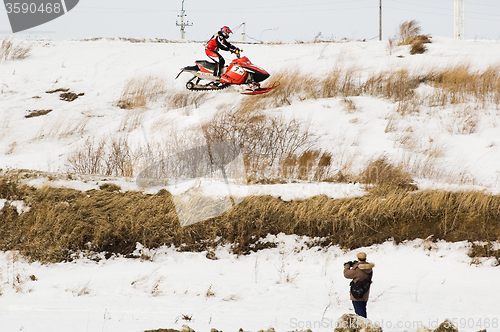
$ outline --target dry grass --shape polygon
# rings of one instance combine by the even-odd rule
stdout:
[[[392,239],[397,243],[407,240],[430,237],[451,241],[498,241],[500,237],[500,196],[471,191],[449,192],[438,190],[411,191],[399,189],[373,192],[362,197],[338,199],[330,199],[323,195],[296,201],[285,201],[269,196],[247,197],[237,206],[216,217],[184,227],[179,224],[172,197],[167,191],[161,191],[155,195],[146,195],[140,192],[124,192],[101,190],[82,191],[60,188],[29,189],[13,184],[14,180],[3,179],[0,185],[0,198],[15,197],[23,200],[30,210],[18,216],[16,208],[7,203],[0,212],[3,221],[0,225],[0,250],[17,250],[31,259],[47,262],[52,261],[71,260],[73,254],[81,252],[107,252],[128,255],[134,251],[138,242],[146,248],[155,248],[162,245],[174,245],[182,250],[203,251],[224,243],[231,244],[234,252],[244,254],[256,249],[255,244],[269,234],[293,234],[324,238],[323,245],[336,244],[346,248],[354,248],[383,242]],[[397,168],[391,167],[382,160],[375,160],[366,170],[377,168],[379,173],[366,171],[366,182],[379,183],[384,179],[391,183],[399,184],[405,177]]]
[[[411,115],[420,112],[422,107],[446,107],[450,105],[474,102],[485,109],[488,104],[498,105],[500,101],[500,81],[496,78],[500,77],[500,65],[492,65],[484,69],[473,69],[471,65],[460,63],[440,69],[417,68],[412,70],[406,68],[385,70],[367,75],[365,69],[358,67],[344,67],[340,64],[332,69],[321,78],[314,77],[298,70],[281,72],[273,76],[273,80],[282,83],[268,94],[244,99],[236,107],[228,105],[221,105],[219,109],[246,112],[252,112],[274,107],[281,107],[290,105],[295,101],[300,101],[311,99],[341,97],[346,105],[346,111],[353,112],[356,106],[352,102],[352,97],[362,95],[388,99],[396,104],[399,113],[403,115]],[[423,84],[434,88],[425,92],[417,92],[416,89]]]
[[[442,90],[448,95],[447,102],[452,104],[461,103],[466,103],[470,101],[475,101],[484,103],[488,102],[495,103],[500,99],[500,83],[498,79],[500,72],[500,65],[492,65],[483,70],[475,70],[468,64],[459,64],[446,67],[440,71],[431,72],[427,76],[433,86]]]
[[[414,181],[409,173],[405,171],[401,165],[395,166],[389,162],[387,158],[383,156],[369,161],[364,169],[358,177],[360,182],[371,185],[370,190],[374,191],[390,191],[398,188],[408,190],[414,190],[418,188],[413,183]]]
[[[69,123],[66,127],[66,128],[61,131],[58,138],[62,138],[75,135],[82,135],[85,131],[86,128],[90,120],[88,117],[84,117],[78,121]]]
[[[31,45],[27,45],[22,42],[18,42],[11,38],[7,39],[4,39],[0,45],[0,62],[1,60],[5,61],[20,60],[28,57],[32,47]]]
[[[119,131],[125,132],[129,132],[129,133],[140,127],[143,122],[144,116],[144,111],[143,107],[138,109],[133,109],[126,112],[123,116],[119,127]]]
[[[410,49],[410,54],[413,55],[418,54],[422,54],[426,52],[427,50],[426,46],[422,43],[413,43]]]
[[[430,43],[429,37],[421,34],[421,28],[419,22],[413,20],[411,21],[405,21],[401,23],[399,27],[399,31],[398,35],[399,35],[398,45],[413,45],[417,44]]]
[[[494,249],[493,243],[489,242],[487,243],[482,243],[484,244],[477,243],[473,243],[468,253],[469,257],[473,258],[490,257],[495,257],[497,260],[497,265],[500,264],[500,250],[498,249]]]
[[[339,66],[333,68],[328,72],[326,74],[323,79],[316,84],[319,88],[319,97],[327,98],[341,96],[345,97],[348,96],[359,96],[362,92],[362,87],[360,78],[362,73],[362,69],[358,67],[352,67],[344,68]]]
[[[415,95],[414,89],[418,87],[418,78],[408,70],[406,69],[401,69],[399,70],[385,71],[374,74],[369,77],[363,87],[363,93],[373,96],[380,96],[396,102],[407,101],[413,98]]]
[[[127,81],[124,87],[121,98],[118,102],[118,106],[123,109],[132,109],[144,107],[146,106],[148,102],[152,102],[156,101],[166,93],[164,80],[155,76],[150,75],[148,76],[141,76],[135,77]]]
[[[453,107],[453,112],[448,116],[441,116],[441,122],[442,126],[445,130],[451,134],[468,135],[475,133],[479,124],[480,120],[480,109],[471,107],[470,105],[461,105]]]
[[[344,111],[349,114],[353,114],[354,113],[359,112],[359,110],[356,105],[354,101],[351,98],[345,97],[342,99],[342,103],[344,107]]]

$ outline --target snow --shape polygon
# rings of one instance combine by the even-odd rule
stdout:
[[[250,96],[241,96],[234,89],[208,94],[208,98],[199,108],[169,109],[160,104],[153,104],[140,112],[140,127],[120,130],[130,119],[132,111],[122,110],[116,106],[127,80],[138,77],[158,77],[171,94],[184,90],[187,73],[174,80],[180,68],[204,57],[201,43],[132,43],[120,40],[105,39],[96,41],[32,41],[31,56],[23,60],[0,63],[0,128],[0,167],[32,169],[54,172],[68,172],[67,156],[90,139],[127,138],[132,145],[143,146],[147,143],[158,142],[169,133],[150,130],[156,121],[165,121],[178,130],[198,125],[218,112],[219,105],[239,103]],[[345,112],[341,98],[295,101],[290,105],[271,112],[308,121],[318,134],[323,148],[352,161],[358,168],[370,159],[384,154],[397,161],[405,158],[404,151],[396,142],[409,127],[421,139],[420,144],[422,151],[432,146],[444,149],[444,156],[436,164],[448,178],[456,178],[467,173],[472,181],[494,191],[498,188],[500,153],[498,110],[493,106],[478,110],[480,119],[476,131],[468,136],[451,133],[446,129],[460,125],[452,107],[439,110],[438,114],[432,110],[407,118],[394,118],[397,132],[385,132],[396,104],[389,101],[366,96],[351,97],[358,110],[352,113]],[[263,45],[243,44],[244,54],[272,74],[298,68],[301,72],[320,77],[334,67],[345,68],[362,68],[366,75],[385,70],[408,69],[416,72],[460,64],[469,64],[472,68],[483,69],[499,63],[500,42],[481,40],[458,41],[435,36],[426,54],[409,56],[407,46],[390,49],[387,44],[374,41],[364,42]],[[72,102],[61,101],[57,93],[49,94],[45,91],[68,87],[71,92],[86,94]],[[47,115],[26,119],[29,110],[53,110]],[[419,91],[431,88],[422,85]]]
[[[223,247],[214,252],[218,260],[206,259],[206,253],[181,253],[169,247],[151,251],[138,246],[138,253],[150,259],[113,258],[96,262],[82,258],[70,263],[47,264],[29,263],[14,252],[0,252],[0,331],[139,331],[158,328],[180,328],[185,324],[200,332],[214,328],[226,331],[255,331],[272,327],[278,332],[310,328],[314,331],[333,331],[335,321],[343,314],[352,312],[348,291],[349,281],[342,276],[343,262],[354,259],[356,254],[333,246],[326,249],[308,248],[306,238],[282,235],[267,238],[278,246],[245,256],[235,256]],[[173,80],[181,68],[204,56],[201,43],[133,43],[105,38],[95,41],[34,41],[30,57],[20,61],[0,62],[0,169],[29,169],[57,173],[68,172],[67,156],[89,138],[127,137],[135,145],[163,139],[168,133],[150,131],[156,121],[165,120],[180,130],[196,125],[216,114],[220,105],[240,102],[245,98],[232,89],[212,93],[199,108],[169,109],[154,103],[143,111],[140,126],[128,132],[119,130],[129,111],[116,107],[128,79],[140,76],[159,76],[172,94],[183,90],[187,76]],[[447,131],[445,125],[452,120],[452,108],[396,120],[396,132],[386,132],[390,114],[396,105],[389,101],[365,96],[351,97],[359,111],[346,113],[341,98],[295,101],[270,112],[309,121],[318,135],[323,148],[359,166],[373,157],[385,155],[395,160],[403,159],[405,152],[396,141],[410,126],[416,133],[421,150],[438,146],[444,154],[437,162],[437,178],[418,178],[420,189],[481,190],[497,194],[500,188],[500,135],[498,107],[491,106],[481,110],[479,126],[474,134],[461,135]],[[362,249],[376,265],[368,310],[369,319],[381,324],[385,331],[416,331],[418,322],[433,329],[447,317],[463,331],[500,331],[498,303],[500,288],[496,286],[499,274],[496,259],[482,259],[475,265],[467,255],[468,244],[417,240],[399,245],[390,242]],[[459,41],[435,36],[426,54],[410,56],[407,47],[388,48],[387,43],[373,42],[260,45],[239,45],[253,62],[274,74],[293,67],[320,78],[332,67],[362,67],[367,74],[388,69],[407,68],[415,71],[464,63],[480,70],[499,63],[500,45],[498,41],[476,40]],[[366,191],[358,184],[310,183],[234,186],[230,189],[237,195],[272,195],[286,200],[299,199],[322,194],[335,198],[360,196]],[[24,180],[37,188],[46,185],[84,190],[97,189],[102,182],[117,183],[123,191],[140,189],[133,178],[83,177],[73,180],[42,176]],[[208,195],[216,196],[227,191],[225,183],[199,179],[195,184]],[[59,100],[58,95],[45,92],[64,87],[84,95],[70,103]],[[53,110],[47,115],[27,119],[28,110]],[[11,202],[21,214],[26,208],[21,201]],[[465,184],[450,180],[459,176],[472,179]],[[167,189],[181,193],[187,189],[180,184]],[[71,130],[84,123],[84,130]],[[155,192],[160,188],[150,188],[144,192]],[[0,208],[8,201],[0,198]]]
[[[324,250],[317,247],[308,248],[306,238],[280,235],[268,237],[267,241],[276,243],[278,247],[243,256],[231,255],[226,248],[220,248],[215,252],[216,260],[206,258],[206,253],[181,253],[170,248],[155,250],[138,250],[146,259],[115,257],[97,262],[82,258],[74,262],[44,265],[26,262],[12,253],[0,253],[0,265],[3,280],[0,301],[0,314],[3,331],[142,331],[147,329],[166,328],[181,329],[182,325],[187,325],[197,331],[207,331],[211,328],[227,331],[235,331],[241,328],[247,331],[255,331],[272,327],[277,331],[290,331],[311,328],[315,331],[332,331],[338,318],[343,314],[352,312],[352,305],[349,299],[349,281],[343,277],[343,262],[355,259],[355,252],[346,252],[334,246]],[[447,318],[455,322],[461,331],[476,331],[489,322],[488,331],[499,331],[497,299],[500,294],[499,288],[494,286],[499,277],[496,259],[484,259],[480,265],[470,265],[471,259],[466,255],[469,244],[463,243],[433,243],[422,239],[399,245],[390,243],[359,249],[366,252],[370,261],[375,263],[373,283],[368,304],[368,317],[383,327],[384,331],[415,331],[418,323],[434,328]],[[14,282],[13,277],[22,280],[21,286]],[[184,321],[183,316],[191,317],[191,321]]]

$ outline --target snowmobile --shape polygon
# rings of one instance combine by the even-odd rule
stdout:
[[[266,93],[271,91],[278,85],[276,84],[269,87],[261,87],[260,83],[268,78],[271,75],[263,69],[255,65],[246,57],[241,57],[241,50],[237,49],[234,53],[236,54],[237,58],[233,60],[229,65],[223,68],[220,77],[214,75],[214,71],[217,65],[215,62],[200,60],[195,61],[196,65],[182,68],[176,79],[184,72],[190,72],[193,76],[186,84],[187,90],[221,90],[233,85],[246,85],[246,87],[241,93],[249,95],[253,95]],[[200,84],[202,80],[210,81],[208,83]]]

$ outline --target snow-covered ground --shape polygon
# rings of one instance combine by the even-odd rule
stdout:
[[[346,252],[336,247],[326,250],[315,247],[307,249],[306,240],[292,236],[277,236],[266,239],[278,243],[278,248],[264,250],[247,256],[234,256],[223,247],[215,252],[216,260],[206,258],[206,253],[182,253],[166,248],[155,251],[136,251],[150,258],[145,260],[117,257],[97,262],[83,259],[70,263],[43,265],[36,263],[29,264],[12,253],[0,253],[1,288],[0,307],[1,331],[48,331],[52,332],[83,331],[97,331],[120,332],[162,328],[180,328],[185,324],[197,331],[208,331],[212,328],[225,331],[256,331],[272,327],[277,331],[306,330],[332,332],[336,321],[342,314],[353,312],[349,296],[349,281],[343,277],[343,262],[355,259],[356,252]],[[460,331],[500,331],[498,303],[500,288],[496,286],[499,274],[496,259],[483,259],[480,265],[471,264],[471,259],[466,254],[468,245],[464,243],[432,243],[422,239],[397,246],[390,243],[359,249],[368,253],[368,260],[375,263],[373,282],[368,305],[368,317],[383,327],[383,331],[415,331],[420,324],[434,329],[447,318],[456,324]]]
[[[214,328],[228,332],[241,328],[252,331],[273,327],[278,332],[310,328],[314,331],[333,331],[335,321],[344,313],[352,312],[348,294],[348,281],[342,277],[343,262],[354,259],[356,252],[345,252],[335,246],[325,250],[300,248],[305,239],[281,236],[270,240],[279,242],[278,248],[238,257],[223,248],[216,252],[217,260],[206,259],[206,253],[180,253],[168,248],[146,253],[151,260],[116,258],[96,262],[83,259],[70,263],[50,264],[28,263],[11,252],[0,254],[0,331],[139,331],[156,328],[180,328],[184,323],[199,332]],[[211,93],[198,108],[170,109],[155,103],[141,113],[139,126],[132,131],[121,130],[131,113],[116,106],[125,85],[130,78],[153,76],[162,78],[171,93],[182,92],[187,76],[174,80],[180,68],[204,57],[202,43],[132,43],[116,40],[89,41],[35,41],[30,57],[20,61],[0,62],[0,169],[18,168],[57,172],[67,172],[67,156],[90,138],[126,137],[131,142],[142,146],[150,140],[160,140],[169,133],[152,129],[161,121],[179,129],[195,126],[214,115],[222,104],[240,103],[246,97],[232,89]],[[389,243],[362,249],[376,265],[368,316],[388,331],[415,331],[419,323],[434,328],[447,317],[463,331],[500,331],[498,302],[500,287],[496,286],[500,271],[495,259],[484,259],[481,264],[471,264],[466,243],[430,243],[420,240],[396,246]],[[476,131],[469,135],[452,134],[442,128],[453,109],[443,109],[439,117],[422,112],[401,122],[396,132],[385,132],[396,104],[389,101],[365,96],[351,97],[356,104],[357,112],[348,114],[340,98],[294,101],[291,105],[268,111],[309,121],[321,140],[321,147],[361,165],[372,157],[384,154],[398,162],[406,152],[396,141],[409,126],[424,145],[434,141],[443,152],[435,163],[450,175],[474,178],[475,189],[497,193],[500,188],[500,135],[498,107],[494,105],[483,110]],[[368,73],[388,69],[407,68],[415,70],[465,63],[480,69],[499,63],[500,42],[479,40],[459,41],[436,37],[424,55],[409,56],[407,47],[388,48],[387,44],[373,41],[317,44],[240,45],[250,60],[274,74],[290,68],[319,77],[335,66],[360,67]],[[359,184],[291,184],[246,187],[249,194],[269,194],[288,199],[324,194],[336,198],[364,194]],[[444,179],[417,179],[420,188],[464,189],[460,184]],[[99,181],[75,181],[57,180],[50,185],[75,187],[84,190],[98,187]],[[71,92],[85,94],[72,102],[61,101],[58,94],[45,93],[58,88],[69,88]],[[110,179],[126,190],[138,189],[133,179]],[[225,187],[207,182],[205,187],[208,194],[215,195]],[[29,111],[51,109],[50,114],[25,119]],[[46,178],[25,180],[36,187],[49,183]]]
[[[132,147],[160,141],[176,130],[195,127],[218,112],[221,105],[238,104],[250,96],[241,96],[233,89],[210,93],[198,108],[171,109],[159,103],[148,105],[147,109],[137,112],[116,107],[125,85],[131,78],[154,77],[163,81],[170,95],[183,91],[189,74],[182,74],[179,79],[174,80],[181,67],[194,64],[194,60],[205,57],[202,43],[133,43],[117,40],[99,40],[95,41],[33,41],[31,55],[22,61],[0,62],[0,167],[32,169],[54,172],[68,172],[67,156],[84,144],[87,139],[126,138]],[[490,104],[481,110],[475,132],[469,135],[454,134],[445,128],[453,125],[458,118],[453,107],[432,111],[425,108],[418,114],[394,121],[394,110],[397,105],[387,100],[364,96],[350,97],[356,106],[357,112],[346,112],[341,98],[295,101],[289,106],[279,108],[270,112],[308,121],[320,139],[322,148],[331,152],[340,164],[350,162],[360,167],[369,159],[384,155],[397,162],[410,157],[400,143],[406,139],[419,150],[440,150],[441,156],[433,161],[436,174],[443,174],[442,179],[431,179],[434,185],[460,178],[469,183],[479,184],[495,192],[500,186],[500,134],[498,107]],[[435,37],[426,54],[410,56],[408,46],[389,48],[386,43],[371,42],[264,45],[239,45],[253,62],[273,74],[296,69],[305,74],[320,77],[334,67],[345,68],[361,68],[367,75],[383,70],[409,69],[416,72],[460,64],[467,64],[480,70],[499,63],[500,42],[477,40],[464,41]],[[60,101],[58,93],[45,93],[59,88],[69,88],[71,92],[85,94],[72,102]],[[24,116],[35,110],[52,110],[50,114],[29,118]],[[392,132],[386,130],[390,121],[397,122]],[[431,186],[423,179],[418,179],[426,187]],[[163,131],[158,129],[159,124],[165,124]],[[135,128],[131,124],[135,121],[140,124]]]

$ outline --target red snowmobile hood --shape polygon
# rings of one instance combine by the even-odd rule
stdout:
[[[265,74],[269,74],[265,70],[251,63],[247,56],[239,58],[233,60],[232,63],[237,64],[242,67],[252,69],[259,72]]]

